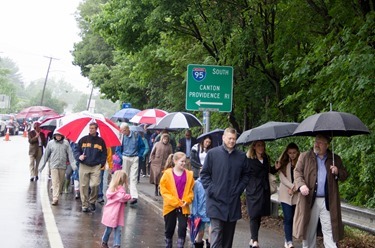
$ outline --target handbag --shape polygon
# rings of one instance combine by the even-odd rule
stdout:
[[[268,173],[269,177],[269,183],[270,191],[271,195],[277,192],[277,180],[276,176],[271,173]]]

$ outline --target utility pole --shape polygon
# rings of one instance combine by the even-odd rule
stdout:
[[[46,85],[48,78],[49,73],[51,64],[53,59],[57,60],[57,58],[50,57],[46,56],[43,56],[50,59],[49,64],[47,71],[47,74],[46,75],[44,84],[42,94],[41,101],[40,105],[43,106],[44,95],[45,91]]]

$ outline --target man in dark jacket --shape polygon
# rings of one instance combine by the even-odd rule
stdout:
[[[95,204],[98,197],[98,193],[100,181],[100,169],[105,166],[107,157],[107,152],[106,145],[103,139],[99,136],[97,131],[98,127],[97,123],[94,122],[89,124],[89,135],[84,136],[79,140],[76,148],[74,151],[74,156],[76,160],[80,162],[79,169],[80,190],[80,194],[82,205],[82,211],[84,212],[95,211],[96,207]],[[90,196],[89,193],[89,187],[90,189]]]
[[[232,244],[237,220],[241,218],[241,206],[240,197],[249,182],[249,171],[245,154],[244,152],[235,149],[237,134],[236,130],[232,128],[228,128],[224,130],[223,139],[223,145],[210,149],[206,157],[201,173],[201,180],[206,192],[206,200],[207,214],[211,219],[211,239],[212,247],[232,247]]]
[[[187,129],[185,133],[185,137],[180,139],[177,146],[177,151],[180,151],[185,153],[187,158],[185,166],[187,169],[191,170],[190,158],[191,152],[192,147],[197,143],[197,141],[195,137],[192,137],[192,135],[191,130]]]
[[[29,155],[30,161],[29,165],[30,175],[30,181],[38,180],[38,166],[42,157],[43,153],[43,148],[46,147],[47,141],[44,133],[42,132],[41,131],[40,126],[40,122],[35,122],[33,126],[35,130],[33,130],[28,133],[29,149]]]

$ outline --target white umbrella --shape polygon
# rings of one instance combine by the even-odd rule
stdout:
[[[202,123],[192,114],[185,112],[174,112],[168,114],[161,119],[155,126],[155,128],[161,129],[168,128],[176,129],[181,128],[181,129],[194,127],[198,126],[202,126]]]

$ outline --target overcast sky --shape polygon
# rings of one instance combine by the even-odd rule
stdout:
[[[90,93],[89,81],[80,75],[80,68],[72,65],[72,59],[70,52],[73,48],[73,44],[80,41],[79,32],[74,16],[74,14],[81,0],[0,0],[0,57],[7,57],[13,60],[17,65],[25,83],[29,83],[31,81],[45,78],[47,72],[50,56],[57,59],[52,61],[49,78],[62,79],[71,84],[76,88],[86,93]]]

